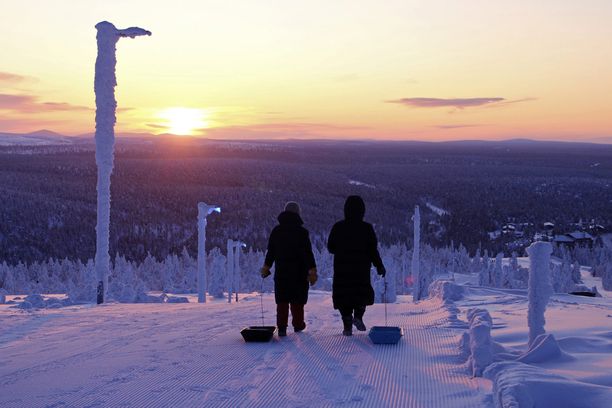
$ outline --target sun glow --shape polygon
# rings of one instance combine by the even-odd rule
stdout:
[[[169,133],[177,135],[194,135],[199,130],[210,127],[209,120],[210,113],[206,110],[195,108],[173,107],[165,109],[159,113],[159,117],[167,122],[162,124],[162,126],[166,127]]]

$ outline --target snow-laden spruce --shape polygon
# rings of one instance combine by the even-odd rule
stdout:
[[[530,346],[538,336],[545,333],[545,313],[548,300],[552,293],[552,289],[550,277],[550,256],[552,252],[552,247],[550,243],[546,242],[533,242],[527,249],[530,263],[528,289],[528,301],[529,303],[528,310],[529,342]]]
[[[413,280],[413,301],[417,301],[425,298],[427,294],[425,293],[428,287],[429,282],[426,281],[420,270],[420,261],[419,257],[420,253],[420,215],[419,206],[416,204],[413,219],[413,232],[414,236],[413,241],[413,248],[411,268]]]
[[[206,277],[206,252],[205,250],[206,236],[207,216],[215,212],[221,213],[221,209],[219,206],[209,205],[201,201],[198,205],[198,252],[197,256],[198,274],[197,284],[198,288],[198,303],[205,303],[206,301],[207,282]]]
[[[227,245],[227,256],[226,283],[228,304],[232,302],[232,295],[234,291],[236,295],[236,301],[238,301],[238,290],[240,279],[240,254],[241,248],[245,248],[246,244],[240,241],[235,241],[228,238]]]
[[[114,152],[114,126],[116,122],[116,111],[117,105],[115,97],[116,75],[115,71],[116,63],[116,43],[122,37],[133,37],[152,34],[149,31],[135,27],[124,29],[118,29],[111,23],[104,21],[96,24],[98,52],[95,65],[94,89],[96,98],[96,130],[95,134],[96,150],[95,156],[98,169],[97,186],[97,199],[96,252],[95,259],[96,277],[102,285],[102,299],[107,290],[110,267],[109,242],[110,207],[110,178],[113,170]]]

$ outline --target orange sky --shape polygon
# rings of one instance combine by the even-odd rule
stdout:
[[[56,0],[45,2],[4,2],[3,22],[0,26],[0,132],[28,132],[44,128],[71,135],[94,131],[93,68],[96,54],[95,23],[107,19],[120,28],[136,25],[154,32],[151,37],[121,40],[118,44],[118,132],[182,133],[219,138],[279,138],[302,137],[367,138],[424,140],[529,138],[594,141],[612,137],[612,2],[607,0],[519,0],[512,2],[484,0],[424,1],[400,0],[220,1],[188,0],[170,2],[133,0],[119,1]]]

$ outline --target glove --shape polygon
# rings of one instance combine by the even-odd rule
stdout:
[[[265,278],[271,275],[270,267],[266,265],[265,265],[261,268],[260,273],[261,277],[264,278]]]
[[[310,285],[310,286],[314,286],[318,279],[317,272],[316,268],[311,268],[308,272],[308,281]]]
[[[377,267],[377,272],[381,277],[385,277],[386,273],[386,270],[384,266],[382,265],[379,267]]]

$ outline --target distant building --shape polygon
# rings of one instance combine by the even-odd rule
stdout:
[[[554,236],[553,242],[558,245],[564,245],[569,247],[582,246],[587,246],[592,247],[594,240],[593,236],[587,232],[579,231],[575,231],[573,232]]]

